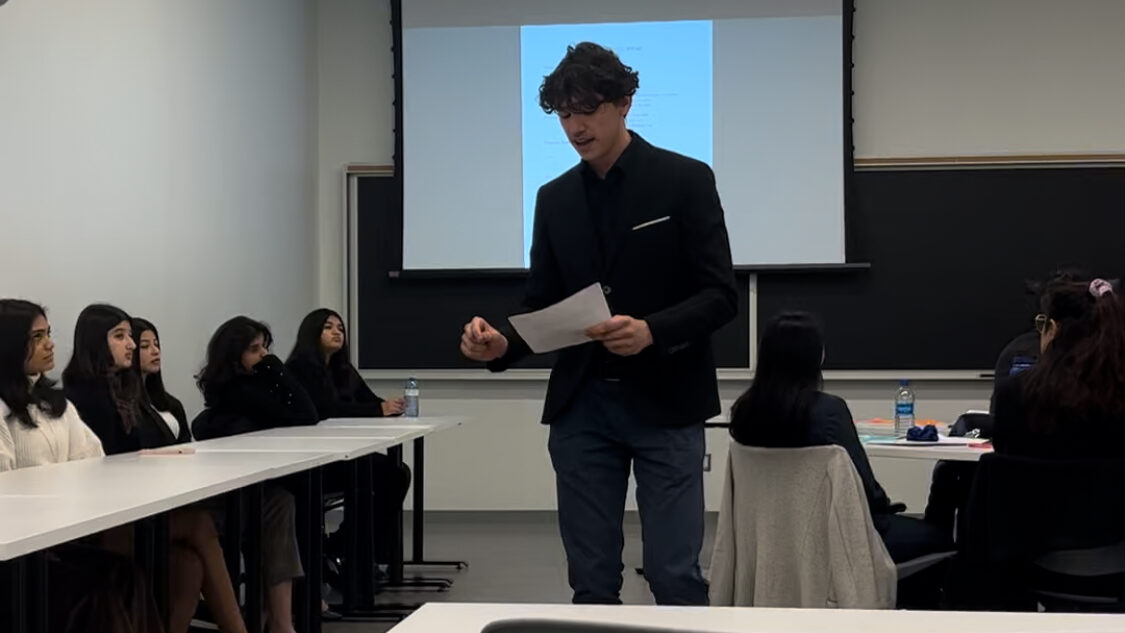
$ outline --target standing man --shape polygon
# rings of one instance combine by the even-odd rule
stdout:
[[[542,420],[550,425],[549,450],[556,474],[560,529],[575,603],[618,604],[622,580],[623,519],[630,467],[634,469],[644,541],[644,570],[658,604],[705,605],[709,599],[698,561],[704,534],[702,470],[705,447],[703,421],[721,412],[710,334],[736,315],[737,301],[728,237],[712,171],[703,163],[653,146],[625,126],[639,76],[610,50],[589,42],[572,46],[555,70],[543,80],[538,97],[543,111],[556,114],[581,162],[538,190],[525,303],[530,310],[548,306],[593,283],[600,281],[614,317],[586,331],[593,342],[561,351],[551,374]],[[498,330],[478,316],[465,325],[460,349],[467,358],[488,363],[491,371],[502,371],[531,351],[512,329]]]

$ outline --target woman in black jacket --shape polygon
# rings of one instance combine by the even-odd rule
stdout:
[[[157,448],[176,443],[179,439],[147,404],[140,374],[134,363],[136,345],[132,337],[131,319],[125,312],[113,306],[96,304],[83,309],[76,324],[73,355],[62,375],[66,395],[75,405],[84,421],[100,438],[107,455]]]
[[[378,417],[398,415],[405,409],[402,397],[385,400],[374,394],[351,363],[345,327],[340,315],[332,310],[321,307],[306,316],[299,327],[296,343],[286,362],[287,366],[312,398],[321,419],[341,417]]]
[[[285,365],[310,395],[316,407],[319,419],[338,417],[379,417],[401,415],[404,405],[402,397],[385,400],[374,394],[351,363],[345,326],[339,314],[332,310],[322,308],[313,311],[304,318],[299,328],[296,343]],[[376,525],[376,555],[379,560],[389,560],[397,518],[410,485],[411,473],[406,465],[396,463],[385,455],[376,453],[371,456],[374,481],[378,483],[374,493],[376,516],[383,518]],[[345,468],[327,468],[324,483],[326,489],[343,489],[350,475]],[[327,550],[339,549],[333,538],[329,540]]]
[[[220,326],[209,342],[205,367],[196,379],[203,393],[207,409],[193,421],[193,430],[199,439],[209,439],[280,426],[308,425],[317,423],[315,408],[302,388],[288,373],[279,359],[269,353],[272,336],[266,324],[238,315]],[[263,583],[267,590],[268,621],[271,633],[292,633],[292,582],[303,575],[296,535],[295,497],[279,484],[271,483],[263,490]]]
[[[178,439],[150,405],[134,360],[135,345],[130,316],[120,309],[110,305],[96,304],[83,309],[76,323],[72,358],[63,373],[64,391],[88,426],[98,435],[107,455],[157,448],[177,443]],[[210,515],[199,507],[179,508],[171,514],[172,559],[170,633],[187,632],[202,591],[222,633],[247,633],[225,563],[216,528]]]
[[[135,316],[132,320],[132,336],[136,346],[134,362],[141,374],[149,405],[156,413],[175,436],[177,443],[190,442],[192,437],[188,424],[185,410],[181,402],[166,391],[162,376],[162,350],[158,331],[150,321]]]
[[[286,368],[283,362],[271,353],[272,334],[265,324],[245,316],[237,316],[220,325],[208,344],[206,365],[197,377],[197,383],[204,397],[208,415],[193,422],[193,429],[200,438],[223,436],[284,426],[316,425],[319,421],[316,407],[300,383]]]
[[[1034,367],[1000,383],[995,394],[993,445],[998,453],[1046,459],[1125,459],[1125,303],[1109,281],[1094,278],[1091,282],[1058,280],[1047,285],[1040,299],[1041,312],[1036,318],[1036,326],[1040,334],[1041,357]]]
[[[776,448],[791,448],[824,445],[839,445],[847,451],[862,481],[875,527],[882,537],[892,560],[900,562],[934,552],[952,549],[951,539],[923,520],[897,514],[906,508],[901,504],[893,504],[875,478],[865,451],[859,439],[851,413],[844,400],[823,392],[821,367],[825,353],[823,333],[816,319],[805,313],[793,312],[780,314],[769,322],[762,334],[753,382],[732,407],[730,432],[734,440],[745,445]]]

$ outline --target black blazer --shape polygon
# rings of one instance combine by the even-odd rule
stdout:
[[[384,400],[373,393],[355,369],[349,365],[341,385],[336,384],[326,364],[306,357],[293,357],[285,365],[308,394],[315,406],[321,420],[336,417],[383,417],[382,404]]]
[[[892,504],[887,494],[875,478],[870,462],[858,436],[853,417],[845,401],[839,397],[821,392],[817,393],[808,410],[808,424],[802,429],[783,429],[773,422],[741,419],[738,410],[732,422],[735,440],[745,445],[773,448],[799,448],[812,446],[835,445],[843,447],[849,455],[861,479],[874,523],[878,531],[883,532],[887,526],[886,516],[902,511],[904,507],[900,504]]]
[[[178,424],[178,431],[175,439],[175,443],[184,443],[191,442],[193,438],[190,429],[186,416],[185,410],[181,402],[176,398],[170,394],[165,393],[168,406],[167,412],[172,414]],[[153,405],[153,408],[159,413],[161,410]]]
[[[209,420],[211,424],[225,420],[241,420],[237,432],[242,432],[286,426],[315,425],[320,420],[315,406],[303,388],[280,359],[271,354],[258,363],[250,374],[236,376],[230,383],[209,388],[205,395],[207,410],[192,423],[193,430],[199,438],[235,434],[200,427],[200,419]]]
[[[655,343],[637,356],[618,359],[616,365],[628,400],[655,424],[678,426],[698,423],[721,412],[710,334],[733,318],[737,311],[737,296],[727,232],[712,170],[704,163],[651,145],[634,132],[623,177],[621,218],[613,218],[610,252],[603,252],[595,222],[589,210],[581,163],[540,188],[537,196],[529,274],[523,305],[530,311],[548,306],[596,282],[602,283],[611,312],[646,320]],[[591,373],[600,343],[593,342],[560,351],[551,374],[542,421],[549,424],[563,412]],[[502,328],[509,341],[508,353],[488,365],[492,371],[503,371],[531,351],[511,328]]]
[[[81,418],[99,438],[107,455],[131,452],[149,448],[158,448],[178,443],[178,438],[173,435],[165,423],[149,405],[141,389],[142,402],[138,408],[136,424],[129,432],[125,432],[124,423],[110,391],[108,378],[85,380],[73,378],[64,382],[64,391],[68,399],[73,403]]]

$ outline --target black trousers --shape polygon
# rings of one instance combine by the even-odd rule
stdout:
[[[921,519],[896,514],[882,517],[880,534],[891,558],[897,564],[926,555],[953,549],[953,542],[950,536],[936,526]]]
[[[412,475],[410,469],[404,464],[396,464],[388,456],[377,453],[368,458],[372,468],[372,481],[374,482],[373,505],[375,513],[374,549],[377,561],[386,561],[390,559],[396,519],[409,489]],[[351,484],[350,463],[338,462],[326,466],[323,474],[322,487],[325,494],[340,494]],[[348,509],[344,508],[346,522]]]
[[[974,462],[946,461],[938,461],[933,470],[930,492],[924,516],[926,521],[940,529],[951,538],[955,536],[955,525],[957,516],[964,511],[978,465]]]
[[[954,546],[949,534],[931,523],[918,518],[899,515],[886,515],[879,518],[880,533],[890,556],[895,563],[900,563],[930,554],[952,550]],[[910,609],[938,609],[942,601],[942,589],[947,573],[947,566],[941,563],[898,582],[897,608]]]

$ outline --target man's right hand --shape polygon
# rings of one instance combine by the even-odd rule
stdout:
[[[460,349],[463,355],[471,360],[482,362],[488,362],[501,357],[508,351],[508,339],[481,317],[475,317],[465,325],[461,339]]]

